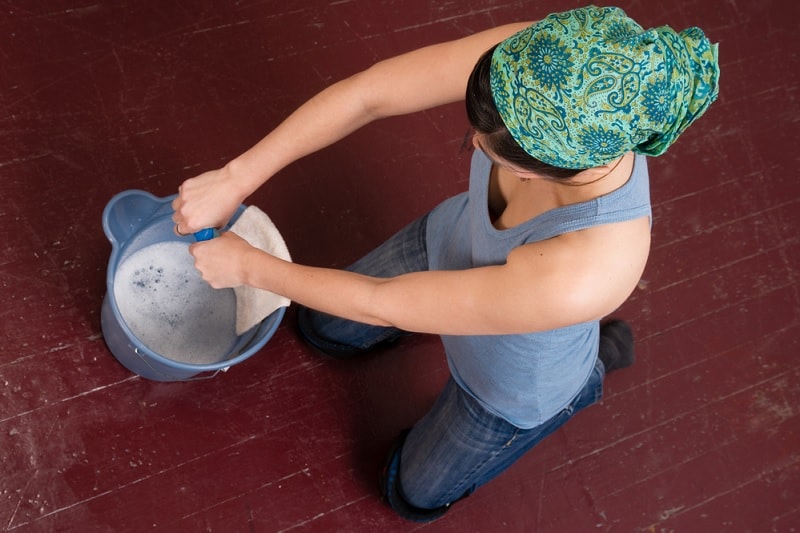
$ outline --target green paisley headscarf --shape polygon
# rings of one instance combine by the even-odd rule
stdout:
[[[552,14],[501,43],[494,52],[491,65],[491,89],[496,107],[513,137],[528,154],[548,164],[562,168],[581,169],[602,165],[631,150],[653,156],[662,154],[692,122],[700,116],[717,97],[719,72],[716,44],[711,45],[701,30],[695,27],[677,33],[667,26],[645,30],[618,8],[590,7]]]

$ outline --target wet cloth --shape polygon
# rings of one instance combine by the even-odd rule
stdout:
[[[584,169],[602,165],[629,151],[653,156],[662,154],[692,122],[701,116],[718,95],[719,70],[716,44],[712,45],[701,30],[695,27],[676,32],[667,26],[645,30],[618,8],[589,7],[552,14],[501,43],[493,53],[490,74],[493,99],[503,121],[516,141],[532,157],[556,167]]]
[[[458,384],[492,413],[523,429],[532,428],[546,421],[565,408],[586,383],[595,364],[599,345],[599,323],[588,322],[545,332],[519,335],[442,336],[451,373]],[[429,214],[426,232],[428,262],[430,270],[458,270],[503,264],[511,250],[525,244],[545,240],[561,234],[603,224],[630,220],[651,215],[647,165],[645,156],[636,156],[631,178],[621,187],[611,193],[586,202],[564,206],[544,213],[522,224],[506,230],[498,230],[492,226],[488,210],[488,189],[492,163],[482,151],[475,151],[472,160],[469,191],[445,201]]]
[[[283,238],[275,225],[265,213],[255,206],[248,206],[232,226],[230,230],[245,240],[252,246],[286,261],[291,261],[290,254]],[[252,328],[280,307],[288,307],[292,301],[269,291],[247,286],[233,288],[236,298],[236,334],[240,335]]]

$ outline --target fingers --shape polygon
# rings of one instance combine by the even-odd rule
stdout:
[[[178,189],[178,196],[172,201],[171,206],[174,212],[171,218],[175,224],[174,231],[175,234],[182,237],[190,235],[192,232],[186,228],[185,219],[181,212],[181,210],[185,203],[182,198],[183,186],[182,184]],[[181,228],[183,224],[184,229]]]
[[[175,225],[174,231],[176,235],[183,236],[193,234],[205,228],[218,228],[224,226],[238,206],[234,205],[230,206],[229,194],[219,186],[217,178],[219,171],[208,172],[185,181],[178,188],[178,194],[171,203],[173,212],[172,219]]]
[[[181,216],[180,211],[180,205],[176,205],[180,199],[176,198],[177,199],[173,201],[172,205],[174,212],[172,216],[172,220],[175,224],[174,229],[175,234],[182,237],[191,234],[185,227],[185,219]],[[182,224],[184,226],[184,230],[181,229]]]
[[[180,228],[180,223],[176,223],[174,227],[174,233],[180,237],[184,237],[190,235],[190,233],[183,233]]]

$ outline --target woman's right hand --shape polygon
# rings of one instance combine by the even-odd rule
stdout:
[[[172,218],[176,225],[175,231],[184,235],[194,233],[205,228],[220,228],[226,224],[244,199],[235,186],[228,166],[220,169],[209,171],[187,180],[178,189],[178,196],[171,204],[175,212]]]

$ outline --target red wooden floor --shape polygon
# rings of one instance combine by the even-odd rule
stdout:
[[[418,337],[362,361],[338,362],[322,359],[297,339],[292,309],[271,342],[253,358],[208,381],[158,384],[134,376],[118,364],[104,344],[98,320],[110,247],[99,224],[103,207],[116,192],[135,187],[168,196],[184,178],[223,164],[254,142],[304,99],[334,81],[389,55],[498,24],[545,15],[536,3],[511,0],[170,1],[0,0],[0,340],[0,529],[11,531],[294,531],[787,532],[800,530],[800,357],[798,126],[800,106],[797,24],[789,0],[618,2],[644,25],[702,26],[721,47],[722,97],[667,155],[651,162],[655,222],[653,253],[640,288],[620,312],[636,327],[639,360],[634,367],[608,378],[604,402],[582,414],[498,479],[458,505],[440,522],[422,526],[398,519],[378,500],[376,473],[391,437],[424,413],[448,375],[435,337]],[[460,105],[384,122],[287,169],[250,200],[273,216],[298,262],[342,267],[408,221],[466,186],[468,130]],[[547,2],[547,11],[576,7],[575,1]]]

